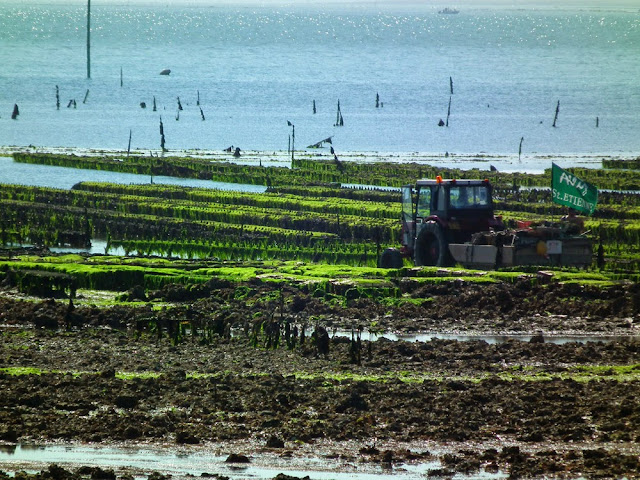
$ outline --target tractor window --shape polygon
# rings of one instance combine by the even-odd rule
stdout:
[[[417,217],[428,217],[430,214],[431,190],[430,188],[422,188],[419,192],[417,210]]]
[[[489,198],[488,187],[484,185],[477,185],[475,186],[454,186],[450,188],[450,208],[455,209],[466,209],[483,208],[489,205]]]
[[[437,211],[446,209],[446,201],[445,203],[446,196],[446,189],[439,185],[434,188],[433,195],[433,206],[432,210]]]
[[[412,221],[413,215],[413,205],[412,190],[411,186],[405,186],[401,188],[402,196],[402,214],[404,222],[408,222]]]

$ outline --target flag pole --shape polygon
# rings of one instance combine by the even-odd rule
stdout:
[[[287,122],[288,126],[292,127],[292,133],[290,138],[291,142],[291,156],[292,166],[294,161],[295,141],[295,126],[292,122],[288,121]]]
[[[554,216],[555,218],[555,204],[553,196],[554,192],[554,188],[553,169],[554,163],[552,162],[551,172],[550,177],[551,197],[551,218],[554,223],[555,223]]]

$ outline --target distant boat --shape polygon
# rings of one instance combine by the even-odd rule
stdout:
[[[460,11],[454,8],[445,7],[445,8],[439,11],[438,13],[441,14],[458,14],[459,12]]]

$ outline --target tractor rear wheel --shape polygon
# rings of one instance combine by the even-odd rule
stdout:
[[[397,269],[403,267],[403,260],[402,255],[398,249],[392,248],[388,248],[382,252],[379,261],[379,268],[393,268]]]
[[[418,266],[447,266],[451,264],[451,258],[449,253],[448,244],[442,229],[436,222],[428,222],[421,230],[416,240],[415,249],[415,264]]]

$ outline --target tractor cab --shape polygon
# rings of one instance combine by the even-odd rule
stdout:
[[[500,219],[494,216],[492,196],[492,187],[488,180],[467,180],[443,179],[439,176],[434,179],[422,179],[417,181],[415,187],[410,185],[402,187],[402,222],[403,226],[402,241],[402,253],[415,257],[418,239],[429,237],[429,253],[418,253],[417,262],[427,264],[445,264],[446,249],[442,252],[437,251],[436,245],[444,246],[450,243],[463,243],[469,241],[473,233],[492,230],[502,230],[504,227]],[[426,227],[431,233],[421,233]]]

